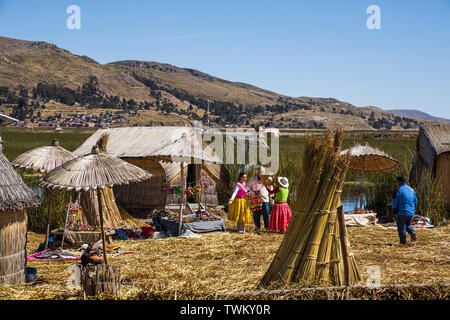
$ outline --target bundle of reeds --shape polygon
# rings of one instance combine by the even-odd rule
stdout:
[[[319,283],[324,284],[331,283],[337,285],[343,284],[344,276],[344,267],[340,237],[342,233],[337,222],[336,209],[340,201],[340,195],[348,168],[348,155],[339,155],[343,138],[343,131],[327,131],[321,139],[316,136],[307,136],[301,176],[298,191],[298,197],[292,202],[292,208],[294,213],[278,251],[269,268],[261,281],[261,285],[266,286],[275,282],[295,282],[305,284]],[[350,252],[349,263],[351,281],[357,282],[361,279],[353,257]]]

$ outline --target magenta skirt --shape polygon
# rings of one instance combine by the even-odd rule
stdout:
[[[287,229],[289,222],[291,218],[291,210],[288,204],[289,203],[275,203],[271,211],[270,218],[269,230],[278,231],[284,231]]]

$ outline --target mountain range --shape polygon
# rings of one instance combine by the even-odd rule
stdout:
[[[395,115],[411,118],[415,118],[417,119],[433,121],[437,122],[450,123],[450,119],[440,118],[441,117],[436,117],[427,113],[423,112],[419,110],[409,109],[396,109],[392,110],[386,110],[389,112]]]
[[[156,62],[130,60],[101,64],[89,57],[77,55],[48,42],[19,40],[0,36],[0,111],[33,122],[49,122],[80,123],[81,119],[73,120],[80,114],[96,121],[107,120],[110,126],[123,125],[186,124],[196,120],[208,121],[212,126],[271,126],[283,128],[318,129],[340,127],[349,130],[406,129],[417,129],[420,124],[428,120],[409,114],[398,114],[382,110],[374,106],[360,107],[333,98],[291,97],[243,83],[224,80],[199,71]]]

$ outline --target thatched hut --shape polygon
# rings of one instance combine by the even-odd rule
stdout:
[[[442,194],[446,203],[447,208],[450,209],[450,124],[436,123],[424,124],[421,128],[420,128],[416,146],[416,154],[413,161],[413,165],[410,174],[410,181],[412,185],[416,185],[425,179],[428,175],[432,178],[438,178],[440,183],[442,183]]]
[[[180,149],[191,150],[194,143],[188,139],[184,143],[182,139],[183,134],[192,135],[194,128],[186,127],[128,127],[126,128],[119,128],[101,129],[97,131],[82,144],[74,153],[80,155],[88,153],[92,145],[105,133],[109,135],[107,151],[109,155],[115,156],[146,170],[152,174],[152,178],[147,181],[138,184],[132,183],[114,187],[117,201],[130,212],[139,214],[154,208],[160,208],[167,205],[178,205],[180,199],[176,196],[170,195],[162,190],[165,184],[174,185],[181,185],[181,167],[179,162],[175,161],[169,162],[157,159],[158,151],[176,146],[177,150],[173,149],[173,156],[178,158]],[[228,185],[230,177],[228,171],[222,164],[212,163],[216,159],[220,163],[219,159],[207,148],[203,146],[199,148],[203,157],[207,157],[209,163],[195,164],[186,163],[184,167],[187,186],[192,185],[199,181],[210,184],[211,188],[205,191],[203,199],[208,205],[217,205],[218,201],[217,188],[219,184]],[[189,199],[193,202],[199,199]],[[183,155],[189,153],[184,151]]]
[[[23,283],[25,279],[26,248],[27,236],[27,217],[26,208],[33,207],[39,205],[39,199],[35,193],[28,187],[27,187],[18,173],[14,169],[2,152],[0,142],[0,284],[6,284]]]

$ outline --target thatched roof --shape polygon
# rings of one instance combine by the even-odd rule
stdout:
[[[345,150],[341,152],[341,155],[348,153],[350,154],[349,170],[356,172],[362,172],[362,163],[364,158],[364,172],[369,173],[384,172],[398,169],[401,165],[401,163],[380,150],[370,146],[368,144],[362,145],[357,144],[353,147]]]
[[[417,142],[417,152],[421,157],[425,163],[427,168],[431,168],[433,165],[435,159],[441,154],[446,152],[450,152],[450,124],[436,123],[429,123],[431,124],[426,124],[420,127],[419,134]]]
[[[166,175],[166,181],[170,183],[173,180],[178,176],[180,175],[181,171],[179,162],[173,162],[159,161],[159,162],[164,170]],[[184,163],[184,168],[186,168],[189,164],[190,163]]]
[[[222,163],[222,160],[215,155],[210,148],[203,146],[201,139],[194,139],[194,128],[190,127],[175,127],[166,126],[162,127],[129,127],[119,128],[101,129],[97,131],[82,144],[74,153],[78,155],[83,155],[89,153],[92,146],[105,132],[109,135],[108,150],[109,154],[117,157],[148,158],[152,157],[167,160],[181,158],[185,161],[191,161],[187,159],[194,159],[206,162],[217,163]]]
[[[21,177],[14,169],[2,152],[0,150],[0,211],[13,210],[22,210],[26,208],[38,206],[40,202],[38,197],[23,181]]]
[[[146,180],[150,178],[151,174],[140,168],[118,158],[104,153],[100,153],[98,148],[91,153],[71,160],[56,168],[45,175],[40,180],[40,184],[45,187],[52,188],[66,189],[70,190],[74,189],[78,191],[82,190],[86,191],[90,189],[103,188],[106,186],[110,187],[117,185],[126,184],[130,182],[138,182]]]
[[[33,149],[26,152],[22,154],[15,159],[11,162],[13,166],[18,167],[29,169],[34,170],[32,171],[48,172],[68,161],[76,157],[75,154],[59,146],[58,140],[55,138],[50,146],[46,146]]]

